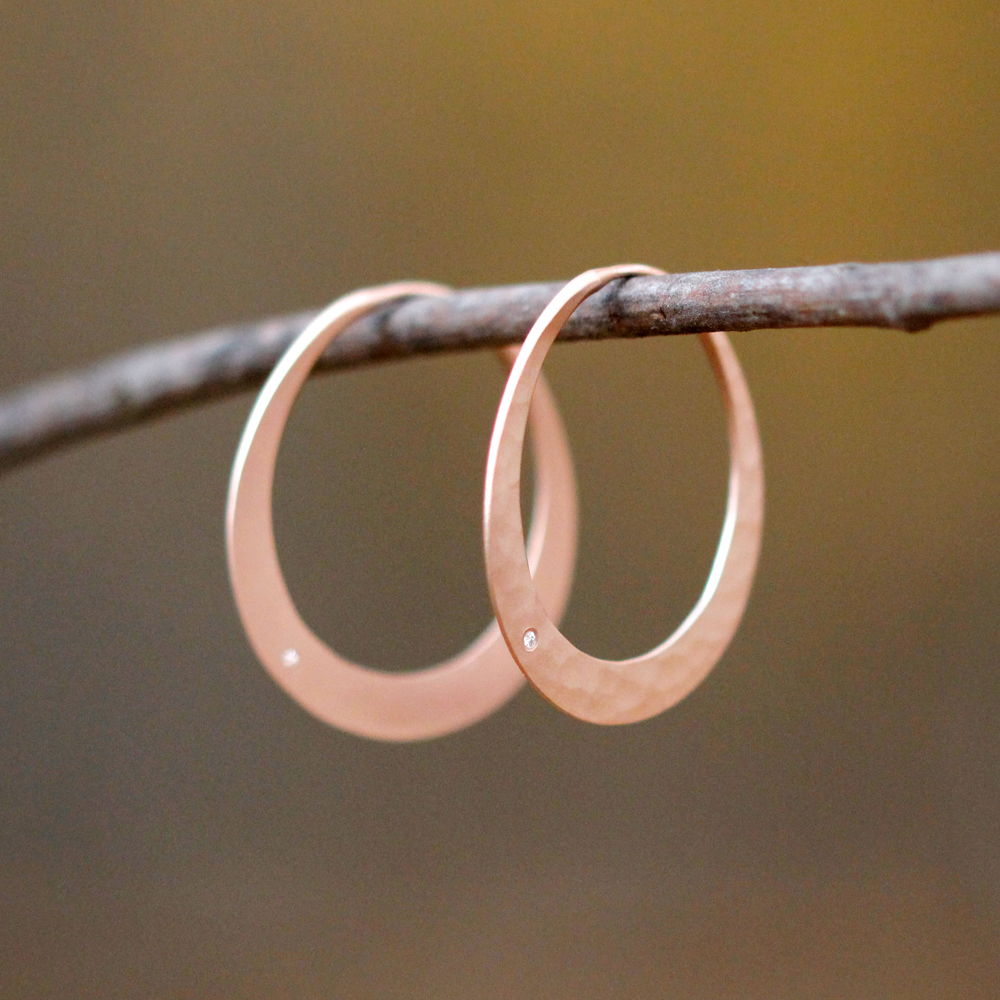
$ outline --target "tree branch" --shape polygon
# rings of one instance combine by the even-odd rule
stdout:
[[[581,305],[559,337],[563,341],[792,327],[865,326],[918,331],[944,319],[1000,312],[1000,252],[924,261],[698,273],[636,278],[612,283]],[[130,352],[0,397],[0,469],[6,469],[68,443],[137,424],[168,412],[260,386],[286,347],[315,314],[303,313],[218,329]],[[371,314],[352,325],[326,352],[316,370],[334,370],[423,353],[494,347],[522,340],[534,319],[561,285],[554,283],[465,290],[443,299],[411,299]]]

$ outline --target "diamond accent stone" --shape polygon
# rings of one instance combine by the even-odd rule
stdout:
[[[530,652],[536,649],[538,644],[538,640],[537,633],[532,628],[525,631],[523,638],[523,643],[526,650]]]
[[[281,660],[284,667],[292,667],[298,664],[300,659],[299,655],[295,649],[289,648],[282,653]]]

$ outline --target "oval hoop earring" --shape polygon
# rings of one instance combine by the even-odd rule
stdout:
[[[286,351],[266,382],[252,410],[237,451],[229,487],[226,521],[228,566],[237,608],[253,649],[274,680],[301,705],[323,721],[355,734],[393,742],[426,739],[452,732],[480,720],[511,698],[525,681],[507,649],[495,621],[466,651],[440,665],[407,673],[382,672],[351,663],[336,654],[311,631],[297,613],[280,569],[273,532],[272,492],[276,460],[283,431],[296,396],[325,347],[353,321],[374,308],[407,296],[447,296],[451,289],[428,283],[399,283],[355,292],[336,301],[311,322]],[[530,415],[536,454],[536,495],[529,551],[540,598],[553,618],[560,619],[568,597],[575,560],[577,515],[575,479],[565,430],[548,387],[540,384]],[[501,352],[509,366],[516,354],[516,348]]]
[[[525,340],[508,379],[494,427],[487,466],[484,511],[485,562],[491,598],[500,627],[515,659],[533,686],[553,704],[579,719],[602,724],[623,724],[647,719],[674,705],[694,689],[718,661],[736,631],[746,605],[755,572],[763,525],[763,473],[759,437],[751,398],[735,353],[723,332],[699,335],[724,398],[731,455],[728,501],[718,550],[704,591],[690,614],[672,636],[647,654],[622,661],[603,660],[583,653],[562,635],[540,601],[526,564],[519,501],[521,456],[528,410],[547,352],[564,323],[583,300],[615,278],[666,273],[643,265],[623,265],[588,271],[569,282],[545,308]]]

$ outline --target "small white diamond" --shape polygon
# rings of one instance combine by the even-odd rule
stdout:
[[[525,648],[528,652],[535,650],[538,644],[538,640],[537,633],[532,628],[525,631],[523,638],[523,643]]]
[[[282,664],[286,667],[292,667],[298,664],[300,659],[299,655],[295,649],[289,648],[284,651],[281,658]]]

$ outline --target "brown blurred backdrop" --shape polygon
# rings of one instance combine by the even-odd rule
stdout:
[[[0,479],[0,995],[14,997],[577,998],[996,997],[1000,983],[1000,706],[996,497],[1000,476],[1000,321],[953,322],[920,336],[868,331],[760,332],[734,337],[758,405],[768,478],[765,546],[755,590],[739,636],[708,680],[680,706],[647,724],[610,730],[574,722],[526,692],[477,728],[428,744],[389,747],[346,736],[313,720],[272,685],[249,651],[232,607],[224,565],[221,510],[248,396],[55,455]],[[308,2],[13,4],[0,10],[0,310],[3,389],[143,343],[216,324],[321,305],[355,286],[414,276],[461,285],[566,278],[587,267],[638,258],[674,271],[910,258],[1000,247],[1000,16],[994,4],[834,0],[828,3]],[[501,376],[488,355],[411,362],[315,381],[294,415],[278,471],[277,535],[292,588],[311,624],[342,652],[381,667],[422,666],[465,646],[489,619],[479,540],[482,466]],[[682,619],[704,583],[721,523],[727,462],[719,400],[695,341],[676,340],[556,348],[547,367],[573,437],[583,511],[580,562],[565,631],[591,652],[620,656],[645,650]]]

